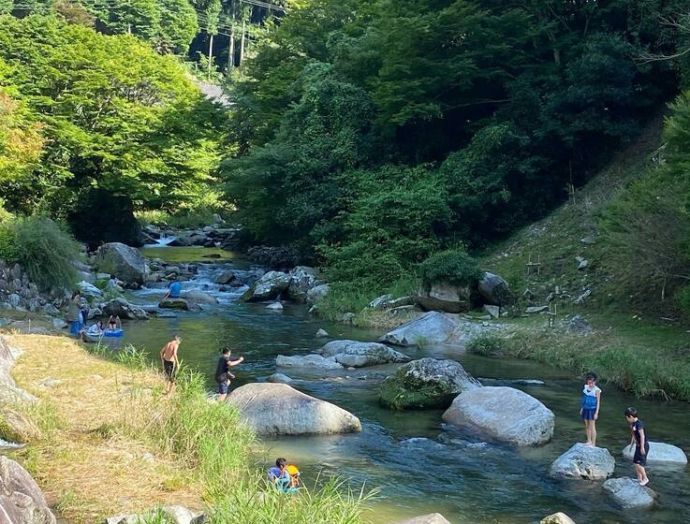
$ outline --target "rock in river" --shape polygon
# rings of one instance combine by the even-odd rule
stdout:
[[[306,355],[300,355],[290,356],[278,355],[276,358],[276,367],[297,367],[323,369],[343,369],[342,365],[335,361],[333,357],[326,358],[320,355],[314,354],[310,354]]]
[[[287,290],[291,280],[290,274],[277,271],[270,271],[262,276],[259,280],[255,282],[253,286],[242,295],[242,299],[248,302],[258,302],[262,301],[273,300],[280,297],[283,292]]]
[[[613,475],[615,464],[615,460],[608,450],[604,448],[588,446],[581,443],[577,443],[553,462],[550,469],[550,476],[556,478],[598,480],[603,480]]]
[[[480,388],[481,384],[469,375],[459,363],[451,360],[439,360],[431,358],[424,358],[409,363],[399,368],[395,374],[386,378],[381,386],[379,399],[382,404],[393,409],[423,409],[448,407],[458,394],[469,389]]]
[[[450,524],[450,522],[442,515],[438,513],[432,513],[415,517],[398,522],[397,524]]]
[[[260,435],[293,435],[316,434],[334,434],[361,431],[361,423],[357,417],[337,406],[302,393],[286,384],[256,383],[243,386],[233,391],[228,398],[228,402],[237,407],[246,423]]]
[[[611,479],[604,482],[603,487],[604,491],[608,493],[618,505],[625,509],[647,509],[654,505],[654,492],[648,488],[641,486],[637,480],[627,477]]]
[[[394,350],[383,344],[372,342],[361,342],[349,340],[335,340],[326,344],[321,348],[320,353],[326,357],[335,357],[335,361],[347,367],[362,367],[390,363],[398,363],[409,362],[410,358],[403,354]]]
[[[552,438],[555,422],[555,415],[538,400],[519,390],[507,387],[487,387],[469,389],[458,395],[443,415],[444,421],[495,440],[519,446],[527,446],[544,444]]]
[[[688,461],[687,457],[682,449],[673,445],[650,441],[649,444],[649,452],[647,458],[647,464],[656,464],[677,465],[682,466],[686,465]],[[623,456],[627,459],[632,461],[635,449],[634,446],[627,445],[623,450]]]
[[[129,287],[139,287],[144,283],[147,270],[146,266],[146,262],[142,254],[136,249],[118,242],[113,242],[104,244],[97,249],[95,264],[98,270],[113,275],[124,282]]]

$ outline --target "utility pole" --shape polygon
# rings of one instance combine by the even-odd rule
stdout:
[[[246,21],[243,19],[242,23],[241,40],[240,50],[239,65],[241,67],[244,59],[245,47],[245,37],[246,25]]]
[[[229,40],[228,57],[227,65],[228,75],[234,68],[235,41],[235,24],[234,15],[233,15]]]
[[[213,64],[213,33],[209,33],[208,46],[208,77],[210,80],[211,76],[211,67]]]

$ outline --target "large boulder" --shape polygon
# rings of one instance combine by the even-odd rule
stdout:
[[[637,480],[627,477],[606,480],[603,484],[603,488],[606,493],[610,495],[617,504],[624,509],[646,509],[651,508],[654,504],[654,492],[645,486],[641,486]]]
[[[287,290],[287,295],[289,299],[299,303],[305,303],[307,299],[307,294],[309,290],[316,286],[317,282],[317,273],[315,269],[307,266],[297,266],[290,271],[290,281]]]
[[[322,284],[314,287],[310,289],[307,293],[306,302],[311,305],[316,304],[325,298],[329,294],[330,290],[330,286],[327,284]]]
[[[276,367],[283,367],[313,368],[317,369],[341,369],[344,367],[336,361],[334,357],[326,358],[320,355],[315,354],[291,356],[279,355],[276,358]]]
[[[511,305],[514,301],[514,296],[507,282],[501,277],[489,272],[485,272],[482,278],[478,283],[477,288],[479,294],[482,298],[484,303],[489,305],[502,306]]]
[[[687,457],[682,449],[673,445],[649,441],[649,452],[647,455],[647,464],[663,464],[685,466],[688,462]],[[635,445],[628,445],[623,450],[623,456],[627,459],[632,461],[635,450]]]
[[[490,439],[519,446],[528,446],[544,444],[552,438],[555,422],[555,415],[538,400],[519,390],[508,387],[482,387],[469,389],[458,395],[443,415],[443,420],[448,423],[466,429]]]
[[[410,358],[403,354],[394,350],[383,344],[372,342],[361,342],[349,340],[337,340],[326,343],[320,350],[320,353],[326,357],[334,357],[335,361],[347,367],[362,367],[390,363],[400,363],[409,362]]]
[[[107,317],[111,316],[118,316],[122,319],[139,320],[145,320],[149,318],[148,313],[142,308],[131,304],[123,298],[115,298],[104,304],[101,309],[102,315]]]
[[[253,286],[242,295],[242,299],[248,302],[256,302],[272,300],[280,297],[283,292],[287,290],[291,279],[287,273],[276,271],[269,271],[253,284]]]
[[[207,304],[209,305],[218,304],[218,299],[215,297],[203,291],[196,289],[192,289],[184,293],[183,297],[188,301],[197,304]]]
[[[415,298],[416,302],[425,310],[430,311],[442,311],[452,313],[458,313],[467,311],[471,308],[470,293],[470,289],[465,286],[459,286],[445,282],[438,282],[431,285],[428,289],[424,289],[419,292]]]
[[[423,515],[400,521],[396,524],[450,524],[450,522],[442,515],[438,513],[433,513],[429,514]]]
[[[450,341],[459,325],[456,321],[441,313],[435,312],[428,312],[420,317],[404,324],[382,336],[379,340],[382,342],[404,347],[413,346],[424,347],[430,344],[438,344]]]
[[[160,521],[172,524],[202,524],[208,520],[204,513],[192,511],[183,506],[176,505],[174,506],[167,506],[154,510],[139,514],[122,514],[106,518],[104,524],[139,524],[143,522]]]
[[[34,480],[25,469],[16,462],[0,454],[0,522],[11,524],[53,524],[57,521],[48,506],[42,492]]]
[[[603,480],[608,478],[613,475],[615,465],[615,461],[613,457],[607,449],[603,448],[588,446],[581,443],[577,443],[559,457],[552,463],[549,474],[554,478],[572,479]]]
[[[383,382],[380,389],[379,399],[382,404],[393,409],[416,409],[447,408],[458,394],[469,389],[480,388],[481,384],[467,373],[459,363],[451,360],[439,360],[431,358],[424,358],[409,363],[399,368],[394,375],[387,377]]]
[[[333,404],[312,397],[298,391],[286,384],[262,383],[256,383],[243,386],[233,391],[228,398],[228,402],[237,407],[246,423],[259,435],[293,435],[316,434],[334,434],[361,431],[361,423],[357,417]]]
[[[139,287],[144,283],[147,271],[145,259],[137,249],[118,242],[110,242],[99,247],[96,253],[95,265],[99,271],[111,274],[123,281],[126,286],[131,287]]]

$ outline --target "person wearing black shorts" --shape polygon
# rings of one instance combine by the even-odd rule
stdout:
[[[167,378],[167,388],[165,394],[171,393],[175,387],[175,376],[179,366],[178,351],[181,340],[180,336],[175,336],[174,339],[169,342],[161,349],[160,356],[166,378]]]
[[[649,443],[643,422],[638,417],[638,412],[636,408],[630,407],[625,410],[625,417],[631,429],[631,446],[635,444],[635,450],[633,460],[635,467],[637,478],[641,486],[646,486],[649,482],[645,468],[649,451]]]
[[[244,357],[235,360],[231,360],[231,352],[230,348],[226,347],[222,349],[222,354],[218,361],[215,376],[216,381],[218,385],[218,391],[219,395],[218,400],[222,402],[226,399],[231,381],[235,376],[230,372],[230,368],[239,365],[244,361]]]

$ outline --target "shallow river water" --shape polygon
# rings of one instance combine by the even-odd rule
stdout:
[[[658,503],[652,512],[625,512],[612,505],[597,482],[551,480],[547,474],[550,463],[574,443],[585,439],[578,415],[581,381],[570,373],[531,362],[487,358],[462,354],[456,349],[428,348],[403,351],[413,358],[428,356],[457,359],[473,375],[488,385],[504,382],[537,397],[557,415],[554,439],[543,447],[516,450],[467,438],[442,424],[440,410],[396,413],[382,408],[377,403],[377,386],[396,366],[387,366],[309,376],[290,370],[281,370],[298,381],[293,385],[306,393],[334,403],[354,413],[362,421],[363,431],[357,434],[321,437],[295,437],[266,440],[266,466],[280,455],[299,465],[308,486],[321,474],[346,477],[354,490],[375,488],[380,492],[370,505],[369,521],[376,523],[387,523],[425,513],[440,512],[453,523],[532,523],[553,512],[564,511],[580,523],[690,523],[690,468],[648,468],[651,486],[658,494]],[[236,369],[236,386],[263,379],[275,372],[275,356],[310,353],[325,342],[314,335],[322,327],[334,338],[374,340],[382,333],[325,322],[309,315],[304,306],[286,305],[284,312],[267,311],[264,304],[242,304],[238,299],[241,290],[220,293],[213,276],[229,267],[240,270],[248,267],[237,259],[204,264],[197,277],[183,284],[184,289],[200,288],[218,297],[221,303],[202,312],[179,312],[175,318],[161,318],[125,324],[127,342],[146,349],[157,362],[159,348],[176,333],[184,337],[179,354],[185,363],[208,375],[210,389],[220,346],[231,345],[234,355],[245,355],[246,362]],[[621,412],[630,404],[638,407],[651,439],[672,443],[690,452],[690,404],[679,402],[641,401],[602,383],[603,392],[598,444],[609,449],[616,459],[616,476],[634,476],[632,464],[622,458],[621,450],[629,441],[629,433]],[[187,248],[164,248],[144,253],[174,261],[199,260],[201,251]],[[136,291],[128,298],[142,304],[155,304],[165,291],[158,289]],[[522,379],[541,379],[544,385],[524,385],[510,381]]]

